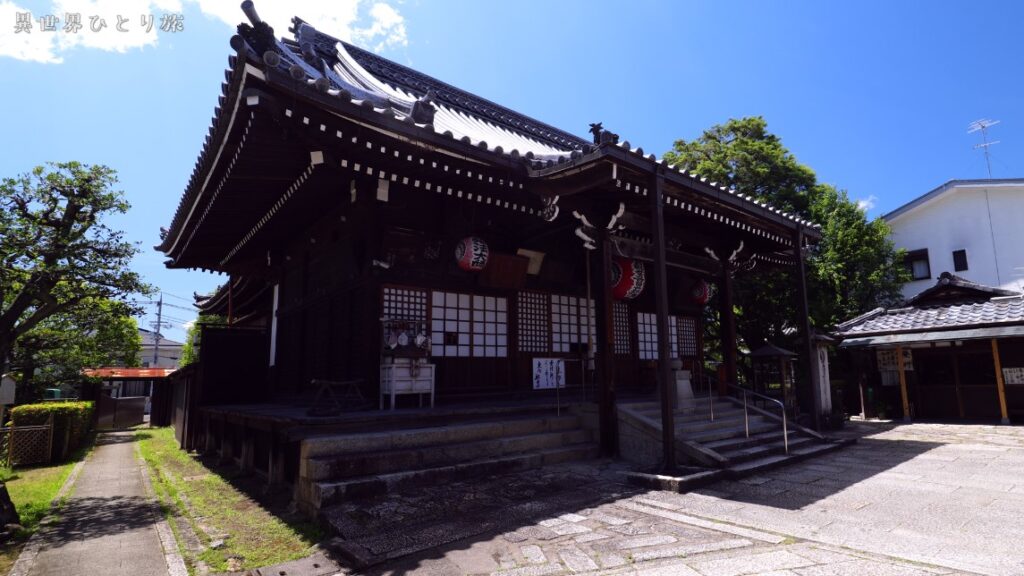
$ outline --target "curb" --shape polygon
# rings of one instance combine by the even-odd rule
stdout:
[[[166,519],[162,515],[158,514],[154,506],[150,512],[153,518],[155,527],[164,553],[164,557],[170,576],[188,576],[188,571],[183,558],[179,550],[172,530]],[[139,445],[137,440],[134,447],[135,456],[138,463],[144,488],[148,498],[153,500],[154,505],[159,505],[152,486],[147,464],[142,457]]]

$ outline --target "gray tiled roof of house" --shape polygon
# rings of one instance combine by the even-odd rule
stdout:
[[[1024,294],[981,285],[944,272],[935,286],[924,291],[909,301],[910,306],[891,309],[878,308],[837,326],[837,335],[844,338],[861,335],[946,330],[995,325],[1024,324]]]
[[[1024,298],[1019,296],[997,298],[982,302],[972,302],[893,309],[879,309],[859,318],[856,324],[846,326],[838,333],[844,337],[866,334],[938,330],[960,328],[983,325],[1024,323]]]

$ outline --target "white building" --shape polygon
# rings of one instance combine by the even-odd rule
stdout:
[[[139,333],[142,339],[142,343],[140,355],[141,367],[146,368],[178,368],[183,348],[183,343],[159,337],[159,349],[155,350],[155,345],[158,337],[156,333],[147,329],[139,328]],[[154,361],[155,351],[159,358]]]
[[[946,271],[980,284],[1014,290],[1024,290],[1024,178],[1008,179],[952,180],[883,216],[892,230],[891,237],[897,248],[908,250],[907,262],[915,279],[904,286],[903,295],[908,298],[933,285],[940,274]]]

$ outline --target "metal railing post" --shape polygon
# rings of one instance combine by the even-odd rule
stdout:
[[[712,387],[709,382],[708,389],[709,387],[709,402],[710,420],[714,422],[714,412],[712,392]]]
[[[787,417],[784,409],[782,413],[783,419],[783,426],[784,444],[785,454],[789,455],[788,442]]]
[[[746,437],[748,438],[750,437],[749,430],[749,423],[747,403],[747,395],[745,390],[743,396],[744,411],[745,429]]]

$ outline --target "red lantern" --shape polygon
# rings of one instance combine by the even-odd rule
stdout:
[[[459,267],[464,270],[474,272],[479,272],[485,268],[489,257],[489,249],[487,243],[479,237],[472,236],[464,238],[456,245],[455,256]]]
[[[691,291],[692,300],[696,304],[703,306],[708,302],[710,295],[710,290],[708,284],[702,279],[698,279],[694,284]]]
[[[645,286],[646,276],[644,265],[639,261],[616,257],[612,262],[612,294],[615,299],[633,299],[641,294]]]

